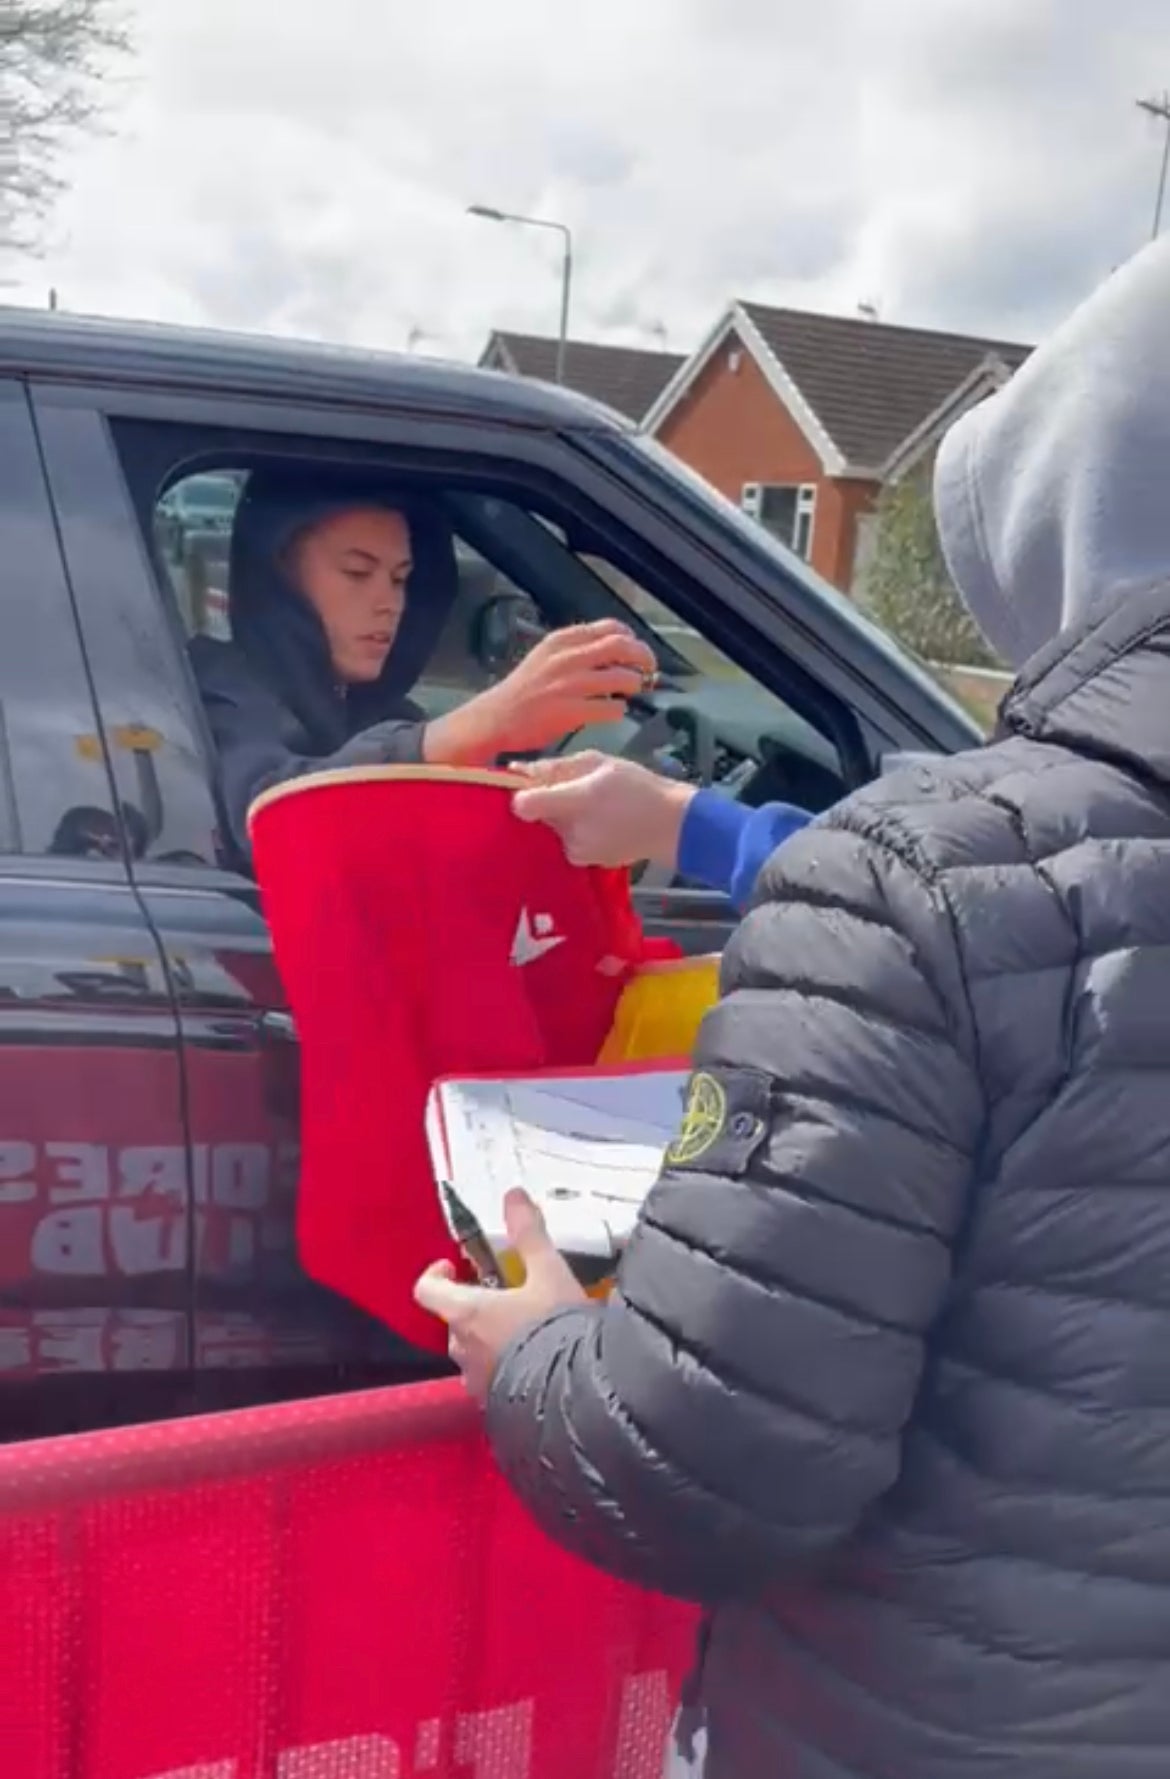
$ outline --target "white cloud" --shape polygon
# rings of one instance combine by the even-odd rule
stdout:
[[[46,259],[21,271],[29,301],[56,283],[69,307],[403,346],[416,328],[426,349],[474,355],[493,324],[554,330],[559,290],[555,240],[467,218],[472,200],[562,219],[574,227],[578,259],[574,333],[637,340],[664,322],[678,346],[688,346],[732,294],[847,310],[873,299],[887,318],[1022,334],[1043,328],[1147,233],[1157,168],[1157,137],[1133,105],[1166,64],[1163,0],[819,0],[591,0],[589,7],[552,8],[546,0],[336,0],[317,8],[290,0],[139,0],[138,64],[113,137],[86,145]]]

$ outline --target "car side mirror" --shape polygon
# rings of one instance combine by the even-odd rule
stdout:
[[[510,671],[546,633],[534,602],[522,594],[506,594],[491,598],[480,607],[472,622],[470,645],[474,658],[490,675],[502,675]]]

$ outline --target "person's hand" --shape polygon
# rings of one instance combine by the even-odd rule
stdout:
[[[526,1275],[524,1283],[515,1289],[497,1290],[457,1283],[450,1264],[443,1261],[428,1269],[417,1282],[414,1293],[417,1304],[449,1325],[449,1355],[461,1371],[469,1392],[481,1403],[486,1400],[493,1375],[502,1353],[519,1332],[562,1308],[588,1305],[589,1299],[548,1236],[541,1212],[525,1192],[509,1192],[505,1202],[505,1221],[510,1244],[523,1261]]]
[[[670,869],[676,868],[682,824],[697,787],[666,779],[633,762],[588,750],[556,760],[530,763],[520,768],[530,787],[517,791],[512,804],[520,820],[547,823],[559,835],[569,861],[576,865],[619,867],[646,860]]]
[[[658,667],[652,651],[624,623],[609,619],[554,631],[544,637],[505,679],[475,700],[489,733],[494,754],[534,752],[553,745],[581,727],[620,720],[626,713],[627,701],[652,681]]]

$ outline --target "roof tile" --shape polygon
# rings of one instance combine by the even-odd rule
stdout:
[[[682,356],[664,351],[571,340],[566,347],[565,383],[568,388],[605,404],[636,421],[641,419],[682,364]],[[555,381],[557,341],[553,338],[498,331],[493,336],[481,364],[496,345],[505,347],[520,376],[550,382]]]
[[[880,322],[741,303],[742,308],[849,465],[877,469],[958,387],[990,355],[999,358],[1011,372],[1018,369],[1032,350],[1027,345],[891,325]]]

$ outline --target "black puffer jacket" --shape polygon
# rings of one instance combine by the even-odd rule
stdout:
[[[1048,651],[1009,703],[999,745],[873,786],[775,854],[725,962],[723,999],[703,1028],[691,1119],[627,1253],[615,1299],[602,1311],[568,1312],[521,1338],[498,1371],[488,1416],[494,1448],[515,1486],[556,1538],[610,1570],[716,1608],[700,1686],[709,1719],[711,1779],[1148,1779],[1170,1771],[1170,587],[1132,597],[1077,642]]]
[[[941,447],[935,509],[953,580],[1001,655],[1025,667],[993,747],[874,786],[780,848],[726,957],[723,999],[703,1026],[688,1118],[605,1309],[567,1313],[516,1341],[494,1379],[488,1422],[500,1461],[553,1536],[607,1567],[712,1608],[699,1694],[709,1722],[708,1779],[1151,1779],[1170,1773],[1170,500],[1170,237],[1110,279],[1000,393],[963,418]]]

